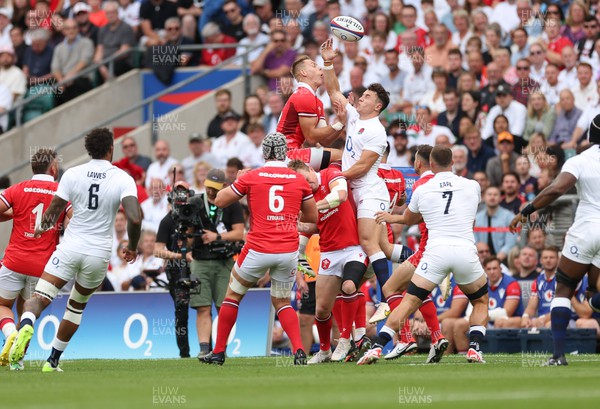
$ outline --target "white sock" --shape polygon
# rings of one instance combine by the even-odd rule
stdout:
[[[29,318],[32,322],[32,324],[35,324],[36,318],[35,314],[34,314],[31,312],[24,312],[21,317],[20,319],[20,323],[21,322],[25,319]]]
[[[9,323],[4,325],[2,329],[2,332],[6,340],[13,332],[16,332],[16,326],[13,321]]]
[[[362,327],[364,328],[355,328],[354,332],[355,340],[356,341],[360,340],[366,333],[366,328]]]
[[[393,249],[391,255],[391,261],[394,262],[400,262],[400,257],[401,259],[402,253],[403,245],[398,244],[394,244],[393,247]]]
[[[52,347],[59,351],[64,351],[68,345],[69,343],[69,341],[62,341],[55,337],[52,343]]]

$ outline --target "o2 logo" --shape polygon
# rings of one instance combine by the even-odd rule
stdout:
[[[352,136],[347,136],[346,145],[345,147],[347,151],[351,153],[351,158],[355,159],[355,157],[356,153],[353,150]]]
[[[153,345],[151,340],[147,340],[148,334],[148,322],[146,318],[143,314],[139,313],[135,313],[128,317],[123,329],[123,339],[127,347],[131,349],[139,349],[143,344],[147,345],[147,347],[142,356],[152,356],[151,351]],[[131,338],[131,328],[134,322],[138,321],[141,325],[141,333],[138,340],[134,341]]]

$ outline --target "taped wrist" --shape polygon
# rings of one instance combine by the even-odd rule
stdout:
[[[299,254],[305,254],[306,247],[308,243],[309,239],[309,237],[301,233],[299,236]]]

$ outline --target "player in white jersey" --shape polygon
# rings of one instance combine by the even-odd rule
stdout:
[[[324,68],[325,84],[333,105],[337,108],[336,112],[340,112],[342,107],[346,107],[346,143],[342,158],[342,174],[349,182],[357,208],[358,230],[360,244],[367,254],[375,272],[381,289],[389,277],[388,261],[380,246],[379,240],[383,226],[376,222],[376,214],[380,211],[388,211],[390,204],[389,194],[384,181],[377,175],[378,168],[387,146],[387,133],[378,116],[389,105],[389,94],[379,83],[371,84],[352,106],[340,91],[339,83],[333,68],[333,61],[338,51],[333,49],[333,41],[330,37],[321,47],[321,54],[324,60]],[[379,310],[390,310],[382,294],[382,301],[379,306]]]
[[[576,185],[579,199],[574,222],[567,232],[556,275],[556,290],[551,305],[551,322],[554,347],[553,356],[548,360],[547,365],[568,365],[564,355],[565,347],[566,331],[571,315],[571,300],[585,274],[589,275],[589,282],[586,294],[590,306],[595,312],[600,312],[600,296],[597,285],[600,272],[600,115],[596,115],[589,126],[588,137],[591,147],[582,153],[566,161],[556,179],[547,187],[513,219],[510,228],[514,233],[520,223],[527,224],[528,218],[532,213],[549,205]]]
[[[32,336],[35,321],[67,282],[75,277],[75,283],[71,292],[64,315],[52,344],[52,351],[42,370],[44,372],[62,371],[58,366],[60,356],[80,324],[83,311],[92,294],[105,278],[112,247],[115,215],[122,203],[128,222],[128,247],[124,250],[124,258],[129,262],[134,261],[141,228],[141,214],[135,182],[128,174],[111,164],[114,149],[112,133],[106,127],[91,131],[85,138],[85,147],[92,160],[85,164],[69,169],[64,173],[52,202],[42,217],[41,224],[36,227],[35,236],[39,236],[52,227],[70,201],[73,208],[73,214],[62,241],[51,256],[35,289],[33,297],[26,302],[21,316],[19,332],[10,350],[9,361],[15,363],[22,359]]]
[[[411,225],[425,221],[429,235],[426,249],[409,285],[403,301],[390,315],[378,335],[372,339],[373,347],[356,363],[360,365],[374,363],[380,358],[382,349],[393,337],[435,288],[452,272],[458,286],[467,296],[473,306],[473,311],[470,317],[470,347],[466,357],[469,362],[483,362],[480,345],[485,335],[488,318],[488,294],[487,279],[478,257],[474,238],[473,225],[481,195],[480,188],[477,182],[452,174],[452,151],[448,148],[437,146],[431,151],[430,162],[434,177],[414,191],[409,205],[403,216],[402,224]],[[393,350],[389,355],[395,355]]]

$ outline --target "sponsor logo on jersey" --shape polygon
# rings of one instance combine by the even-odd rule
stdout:
[[[499,294],[500,298],[504,298],[505,292],[505,290],[504,289],[500,289],[499,292]]]
[[[543,295],[546,302],[551,302],[553,298],[554,294],[554,292],[553,291],[549,289],[544,292],[544,295]]]
[[[358,135],[360,135],[364,132],[365,128],[361,128],[358,132]]]
[[[295,179],[297,175],[293,174],[280,174],[264,172],[260,172],[259,175],[259,176],[263,177],[274,178]]]
[[[324,258],[321,263],[321,268],[324,269],[328,269],[331,263],[329,259],[325,258]]]
[[[27,187],[23,189],[23,192],[28,193],[36,193],[54,195],[55,193],[55,191],[54,190],[38,188]]]
[[[498,304],[496,299],[494,298],[489,298],[489,310],[493,310],[493,309],[497,308]]]

